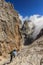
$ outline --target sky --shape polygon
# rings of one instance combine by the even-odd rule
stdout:
[[[30,29],[32,25],[33,26],[34,25],[35,26],[34,31],[32,37],[35,39],[40,32],[41,29],[43,29],[43,0],[6,0],[7,2],[11,2],[14,6],[14,7],[19,13],[19,17],[22,22],[22,24],[23,24],[25,20],[30,20],[33,25],[28,24],[30,25]]]
[[[35,14],[36,16],[36,14],[39,15],[43,15],[43,0],[6,0],[7,2],[11,2],[14,6],[14,7],[19,13],[20,14],[24,17],[27,16],[31,16]]]

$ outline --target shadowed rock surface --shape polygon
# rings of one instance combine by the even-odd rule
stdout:
[[[42,28],[36,39],[40,38],[43,34],[43,30]]]

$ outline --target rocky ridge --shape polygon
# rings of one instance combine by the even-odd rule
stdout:
[[[20,20],[17,12],[16,11],[15,9],[14,11],[13,5],[4,1],[5,0],[0,0],[0,55],[6,55],[6,54],[11,52],[12,50],[16,49],[18,51],[20,47],[20,42],[21,38],[19,29],[20,25],[19,27],[20,23]]]
[[[41,30],[40,34],[38,36],[36,40],[33,40],[31,37],[31,36],[34,31],[34,26],[31,21],[24,21],[24,22],[23,26],[22,23],[20,19],[19,18],[18,12],[15,10],[12,4],[5,2],[7,1],[1,0],[0,1],[0,65],[27,65],[25,64],[30,65],[42,65],[43,63],[43,30]],[[18,53],[14,59],[14,56],[11,62],[10,61],[10,52],[14,51],[12,50],[16,50]],[[40,35],[40,38],[38,38],[39,37]],[[27,43],[27,47],[26,45]]]
[[[25,64],[30,65],[43,65],[43,36],[41,37],[39,38],[41,39],[38,39],[32,43],[32,44],[28,46],[24,46],[21,50],[22,51],[19,51],[17,56],[14,58],[13,57],[13,61],[9,64],[6,65],[27,65]]]

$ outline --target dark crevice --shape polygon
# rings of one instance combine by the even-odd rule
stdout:
[[[42,36],[43,36],[43,30],[42,28],[40,32],[37,36],[36,39],[35,39],[28,37],[25,35],[25,40],[24,45],[29,45],[33,43],[34,41],[38,39]]]

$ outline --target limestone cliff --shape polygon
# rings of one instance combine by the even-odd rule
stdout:
[[[43,29],[41,30],[39,34],[35,40],[33,40],[32,35],[32,34],[34,31],[35,26],[34,25],[31,21],[28,20],[27,22],[25,19],[23,26],[21,20],[19,18],[18,12],[15,10],[12,4],[5,2],[7,1],[1,0],[0,1],[0,65],[42,65],[43,63]],[[11,62],[10,63],[11,55],[10,53],[14,50],[18,51],[16,56],[14,57],[13,58]]]
[[[20,42],[21,38],[19,29],[20,27],[20,21],[17,11],[14,9],[12,4],[8,3],[3,0],[0,0],[0,55],[6,55],[6,54],[11,52],[11,51],[15,49],[16,50],[18,51],[20,48]]]

